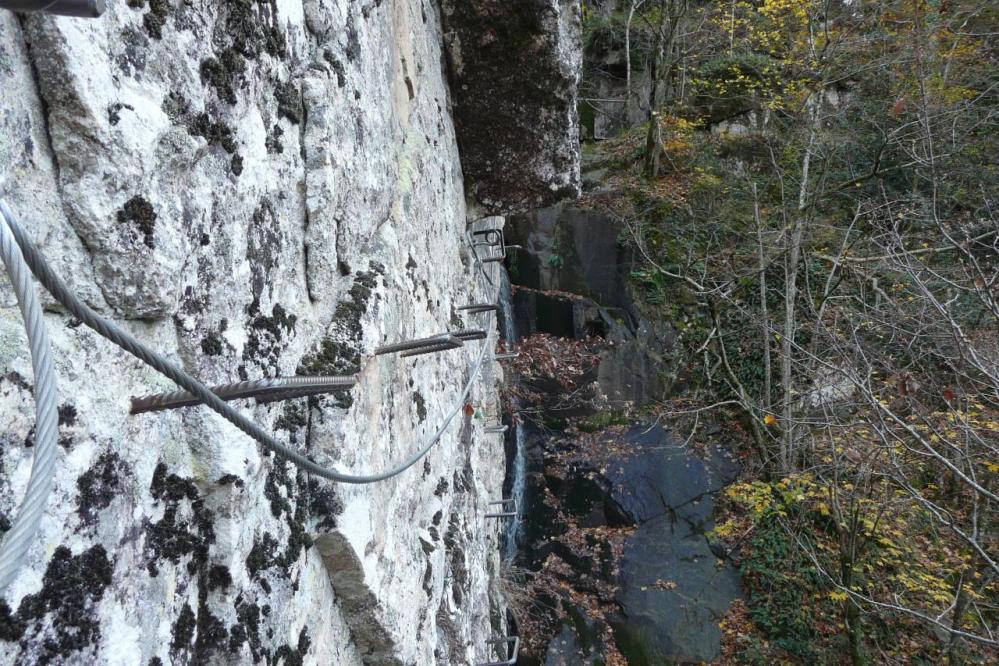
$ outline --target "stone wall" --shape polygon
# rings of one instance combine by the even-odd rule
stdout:
[[[430,0],[127,0],[93,21],[0,13],[0,189],[55,268],[87,302],[210,384],[294,373],[358,373],[359,383],[349,394],[266,406],[241,403],[243,411],[313,458],[348,472],[377,471],[403,459],[430,437],[459,396],[478,345],[416,360],[370,354],[378,344],[464,326],[455,307],[494,297],[465,250],[466,190],[452,118],[440,15]],[[489,361],[470,398],[475,414],[462,414],[424,461],[389,482],[365,486],[339,485],[308,476],[270,455],[205,408],[129,417],[129,396],[172,389],[168,382],[46,301],[59,385],[60,450],[52,499],[26,566],[0,600],[0,661],[7,663],[179,664],[183,663],[466,664],[493,656],[485,641],[507,630],[499,586],[498,526],[482,518],[488,502],[499,498],[504,468],[501,436],[483,435],[482,424],[495,411],[500,369]],[[0,279],[0,529],[13,517],[31,468],[34,411],[30,359],[11,291]]]

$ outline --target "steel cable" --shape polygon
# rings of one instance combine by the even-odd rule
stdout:
[[[33,462],[24,497],[10,528],[0,542],[0,591],[4,590],[14,578],[37,531],[50,494],[56,456],[58,417],[56,403],[56,383],[51,357],[51,350],[38,297],[30,278],[28,267],[7,219],[10,213],[0,199],[0,253],[20,308],[28,341],[33,368],[36,415]]]
[[[96,332],[165,376],[269,450],[316,475],[338,482],[354,484],[367,484],[386,480],[403,472],[423,457],[438,441],[465,403],[479,374],[492,338],[492,329],[482,345],[457,404],[446,416],[442,424],[425,445],[404,461],[384,472],[366,475],[348,474],[324,467],[278,441],[256,424],[228,405],[205,385],[119,327],[100,316],[73,294],[45,261],[4,201],[0,199],[0,207],[4,260],[15,287],[25,318],[36,376],[36,399],[38,406],[35,461],[22,509],[3,541],[1,590],[17,570],[40,520],[50,488],[54,461],[57,415],[55,407],[54,378],[40,308],[28,281],[25,264],[51,295],[78,319]],[[22,298],[22,292],[32,295]]]

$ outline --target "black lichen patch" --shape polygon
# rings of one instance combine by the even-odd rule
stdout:
[[[231,345],[227,342],[223,335],[228,327],[228,319],[221,319],[217,329],[210,329],[201,340],[200,345],[203,354],[207,356],[217,356],[221,355],[227,351],[227,349],[232,349]]]
[[[343,513],[344,509],[342,501],[338,495],[334,486],[330,483],[310,478],[309,483],[310,514],[315,522],[315,529],[320,532],[333,530],[337,525],[337,517]]]
[[[464,550],[462,546],[464,539],[461,531],[459,513],[451,513],[448,529],[444,537],[444,543],[448,551],[452,580],[452,592],[455,602],[459,606],[470,589],[469,574],[465,560]]]
[[[421,423],[426,420],[427,412],[425,400],[421,393],[418,390],[413,392],[413,400],[416,407],[417,415]]]
[[[209,590],[222,589],[223,591],[228,589],[232,583],[232,577],[227,567],[220,565],[212,565],[208,572],[208,576]]]
[[[255,662],[269,662],[270,653],[263,648],[260,636],[260,609],[258,605],[245,600],[240,595],[235,604],[237,623],[230,628],[229,651],[235,653],[239,651],[243,643],[249,643],[251,654]]]
[[[343,88],[346,84],[346,72],[343,64],[334,54],[331,50],[326,50],[324,53],[324,59],[329,63],[337,77],[338,87]]]
[[[117,102],[108,106],[107,113],[109,122],[112,126],[116,126],[120,120],[120,112],[124,109],[134,110],[134,107],[128,104]]]
[[[269,154],[278,154],[283,153],[284,147],[281,139],[284,133],[284,131],[278,123],[275,123],[268,132],[265,141],[265,148]]]
[[[251,268],[251,286],[254,299],[259,299],[266,285],[272,283],[271,274],[279,264],[283,244],[278,215],[270,201],[263,198],[250,218],[246,256]]]
[[[222,354],[225,348],[223,339],[217,331],[210,331],[201,339],[201,345],[202,353],[208,356],[218,356]]]
[[[181,122],[190,115],[190,104],[182,94],[175,91],[170,91],[163,101],[161,107],[166,115],[174,122]]]
[[[233,130],[226,123],[219,121],[215,121],[206,113],[201,113],[192,118],[188,125],[188,130],[191,135],[202,137],[211,145],[219,145],[229,154],[236,153],[237,147]]]
[[[302,120],[303,108],[300,94],[293,81],[279,82],[275,87],[274,94],[277,104],[279,117],[283,117],[295,124],[299,124]]]
[[[210,57],[202,61],[200,65],[200,74],[203,83],[215,90],[221,100],[231,105],[235,105],[237,101],[236,91],[243,85],[245,78],[246,58],[233,48],[226,48],[216,57]]]
[[[37,593],[24,597],[16,613],[12,613],[5,602],[0,601],[0,639],[8,641],[21,641],[22,653],[31,654],[36,664],[65,663],[76,660],[72,655],[98,642],[101,634],[95,608],[111,583],[113,566],[103,546],[97,545],[75,556],[63,545],[56,549],[44,575],[42,589]]]
[[[108,507],[114,498],[121,491],[121,477],[126,468],[124,461],[115,452],[106,452],[101,454],[94,465],[77,479],[78,498],[77,503],[77,512],[85,524],[93,524],[97,519],[100,511]]]
[[[142,235],[144,244],[150,248],[155,248],[154,233],[157,215],[151,204],[140,195],[136,195],[126,202],[122,209],[117,212],[117,220],[120,225],[130,224]]]
[[[299,469],[293,483],[289,476],[288,463],[277,459],[265,483],[264,496],[269,502],[272,515],[276,518],[284,518],[288,528],[288,536],[283,551],[279,542],[271,533],[265,532],[254,544],[246,560],[246,567],[249,574],[268,594],[271,590],[270,584],[265,575],[270,569],[276,569],[288,576],[304,550],[312,546],[312,541],[305,526],[309,515],[309,485],[305,474]],[[297,580],[292,587],[297,590]]]
[[[319,348],[305,356],[297,371],[298,375],[353,374],[361,370],[361,351],[360,346],[362,335],[361,318],[366,313],[377,283],[377,277],[384,274],[384,267],[374,262],[370,262],[368,271],[356,273],[354,282],[347,299],[338,304],[326,336],[320,341]],[[348,390],[333,393],[336,406],[348,408],[353,404],[353,399]]]
[[[447,478],[441,477],[436,487],[434,493],[436,497],[442,497],[448,491],[449,485]]]
[[[297,443],[299,431],[308,426],[308,412],[303,400],[294,400],[285,402],[281,415],[276,420],[274,426],[276,430],[286,430],[289,434],[289,441],[293,444]]]
[[[245,486],[245,482],[238,476],[230,473],[222,476],[215,482],[221,486],[234,485],[238,488],[242,488]]]
[[[272,11],[264,13],[255,11],[255,7],[269,3],[249,0],[224,0],[221,4],[225,9],[224,30],[216,30],[216,45],[219,49],[217,57],[211,57],[201,63],[201,74],[203,82],[213,88],[225,103],[237,104],[237,91],[244,85],[247,62],[258,58],[265,53],[275,58],[282,58],[286,53],[286,39],[278,24],[276,13]]]
[[[207,564],[209,548],[215,540],[213,513],[205,507],[194,483],[175,474],[167,474],[165,464],[160,463],[155,470],[150,490],[153,497],[165,504],[164,517],[159,521],[149,526],[147,533],[147,547],[152,552],[147,567],[152,576],[158,575],[157,562],[165,558],[176,565],[183,558],[191,556],[186,567],[191,574],[204,570]]]
[[[58,424],[61,426],[71,427],[75,425],[78,413],[76,407],[70,403],[65,403],[58,407]]]
[[[286,644],[281,646],[275,651],[271,663],[276,664],[283,660],[283,666],[302,666],[304,663],[304,659],[311,645],[311,641],[308,634],[307,628],[303,627],[299,635],[297,646],[294,650],[291,646]]]
[[[229,637],[228,632],[222,620],[217,617],[210,612],[207,604],[208,590],[205,585],[205,579],[203,575],[199,580],[199,605],[196,626],[196,638],[192,663],[200,664],[217,663],[213,656],[216,651],[222,649]]]
[[[194,637],[196,625],[196,618],[194,613],[188,604],[185,604],[178,616],[174,624],[172,632],[171,651],[174,654],[188,650]]]
[[[256,540],[245,562],[246,568],[252,579],[263,582],[262,574],[271,568],[279,566],[280,560],[278,553],[279,545],[276,539],[269,533],[265,532],[260,539]],[[267,587],[269,592],[269,584]]]
[[[287,312],[280,304],[274,304],[270,316],[259,314],[258,300],[254,299],[247,308],[247,313],[253,316],[247,331],[248,338],[243,350],[242,356],[244,360],[254,362],[263,368],[277,367],[284,338],[294,332],[298,316]]]
[[[169,13],[170,7],[168,0],[148,0],[148,4],[150,9],[143,17],[143,25],[148,35],[155,39],[162,39],[162,31]],[[128,0],[127,4],[130,8],[137,9],[141,9],[146,6],[147,0]]]

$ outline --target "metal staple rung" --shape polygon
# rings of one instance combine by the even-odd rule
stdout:
[[[500,361],[511,360],[516,358],[520,356],[520,352],[510,352],[508,353],[501,353],[494,356],[494,361]]]
[[[506,511],[485,514],[485,518],[500,518],[517,517],[519,510],[517,500],[513,498],[510,498],[488,503],[489,506],[500,506],[507,509]],[[508,509],[511,504],[513,506],[512,510]]]
[[[505,245],[501,247],[501,252],[499,255],[482,259],[483,263],[497,262],[501,262],[505,259],[507,254],[507,250],[522,249],[522,246],[518,245]]]
[[[379,355],[400,352],[417,352],[403,355],[414,355],[461,347],[463,343],[462,339],[448,333],[435,336],[385,345],[375,349],[374,354]]]
[[[489,424],[484,427],[484,432],[488,434],[496,434],[505,433],[508,429],[509,425],[497,424]]]
[[[508,636],[501,639],[494,639],[487,642],[491,645],[508,645],[513,644],[512,656],[506,660],[502,661],[484,662],[476,666],[514,666],[517,662],[520,644],[520,640],[518,636]]]
[[[299,397],[299,395],[311,395],[350,388],[356,384],[356,378],[352,376],[324,376],[302,377],[289,377],[269,378],[208,387],[210,391],[225,401],[248,398],[258,398],[258,402],[285,399],[277,396],[293,394],[287,397]],[[137,414],[197,405],[203,402],[188,391],[180,390],[166,393],[154,394],[132,398],[130,414]]]

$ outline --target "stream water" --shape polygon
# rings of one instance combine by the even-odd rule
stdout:
[[[516,419],[512,419],[511,426],[514,447],[512,464],[508,466],[508,477],[510,481],[509,496],[516,501],[517,515],[510,523],[504,538],[503,554],[505,559],[511,560],[516,556],[522,528],[522,513],[525,499],[526,477],[526,456],[525,452],[526,438],[524,428]],[[500,312],[506,349],[511,352],[517,340],[516,323],[513,312],[512,288],[508,274],[504,269],[501,274],[500,303]]]

